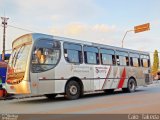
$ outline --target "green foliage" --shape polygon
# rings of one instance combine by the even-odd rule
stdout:
[[[159,60],[158,51],[156,50],[154,51],[153,60],[152,73],[152,75],[156,75],[157,72],[159,67]]]

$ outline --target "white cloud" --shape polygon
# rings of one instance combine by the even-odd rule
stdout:
[[[93,30],[95,31],[102,32],[111,32],[115,30],[116,28],[114,25],[110,26],[109,26],[105,24],[95,24],[97,25],[93,26]]]
[[[83,24],[77,23],[72,23],[74,24],[70,24],[66,26],[65,31],[67,34],[76,35],[82,34],[84,30],[85,31],[87,28],[87,26]]]
[[[114,37],[117,32],[116,26],[115,25],[111,25],[101,24],[90,25],[83,23],[78,22],[76,23],[71,23],[67,24],[62,27],[58,26],[60,27],[55,27],[51,28],[51,34],[53,35],[67,37],[78,39],[85,40],[93,42],[107,44],[111,44],[115,43],[115,42],[120,39],[117,39]]]

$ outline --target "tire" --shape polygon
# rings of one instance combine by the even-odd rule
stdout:
[[[65,95],[66,93],[65,97],[70,100],[74,100],[79,98],[81,95],[81,88],[79,83],[75,81],[71,80],[73,81],[69,81],[66,86],[65,91]]]
[[[127,84],[127,88],[123,88],[123,91],[126,92],[130,93],[135,92],[136,88],[136,81],[132,78],[130,79],[129,79]]]
[[[111,94],[115,93],[114,92],[114,89],[108,89],[103,91],[106,93]]]
[[[53,98],[54,100],[57,95],[58,94],[47,94],[45,96],[49,99],[51,99],[52,100]]]

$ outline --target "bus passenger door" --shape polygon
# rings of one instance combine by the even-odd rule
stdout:
[[[54,83],[55,85],[54,81],[53,77],[54,79],[54,74],[55,72],[51,70],[48,70],[50,71],[39,73],[37,74],[38,84],[38,93],[41,94],[49,94],[54,93]]]
[[[49,94],[54,93],[55,87],[54,89],[55,84],[54,79],[55,81],[55,71],[54,69],[58,63],[60,58],[60,43],[59,41],[55,41],[51,39],[41,39],[43,40],[39,40],[35,46],[32,55],[32,65],[31,82],[32,90],[38,93],[39,94]]]
[[[34,94],[38,94],[38,84],[37,73],[32,73],[30,70],[30,82],[31,94],[36,95]]]
[[[54,82],[53,78],[54,74],[53,74],[54,72],[50,70],[50,71],[38,73],[32,73],[30,74],[31,82],[31,86],[32,94],[46,94],[53,93],[54,91]]]

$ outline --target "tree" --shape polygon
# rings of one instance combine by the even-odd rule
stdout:
[[[157,73],[159,66],[159,60],[158,51],[156,50],[154,51],[153,60],[152,72],[152,76],[153,74],[155,76]]]

